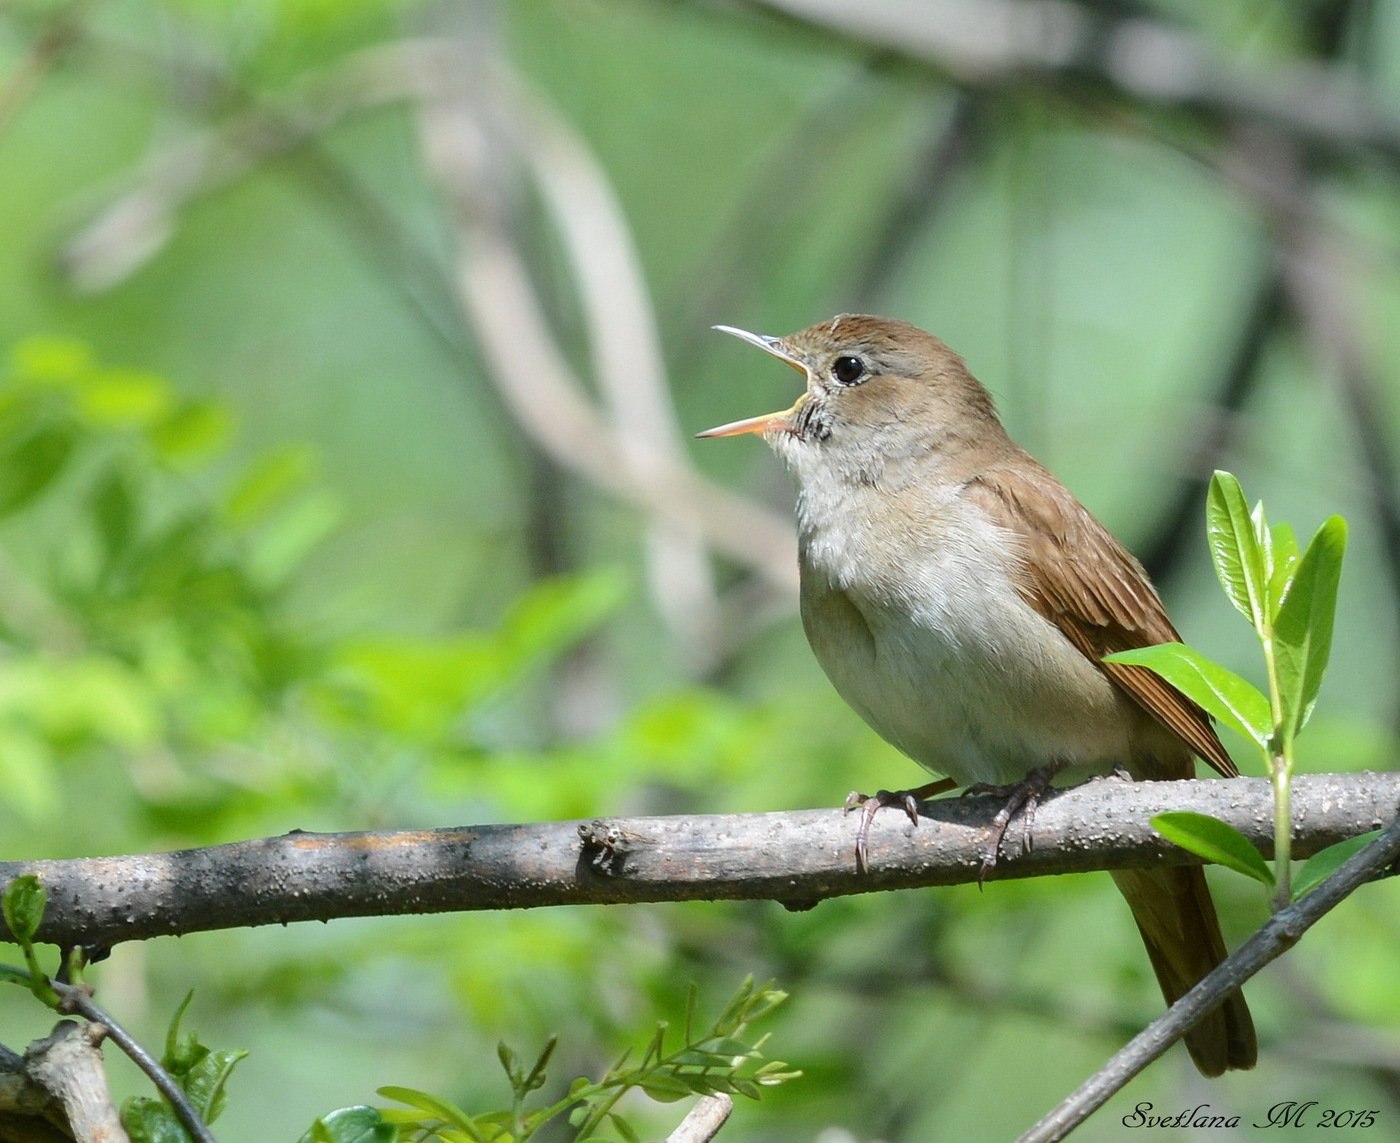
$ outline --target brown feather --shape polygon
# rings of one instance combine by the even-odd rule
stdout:
[[[1016,538],[1022,549],[1021,574],[1015,584],[1028,605],[1057,626],[1080,652],[1101,667],[1111,681],[1223,776],[1236,777],[1239,771],[1223,747],[1205,711],[1155,673],[1141,667],[1101,662],[1106,654],[1180,639],[1140,563],[1049,473],[1023,453],[1017,466],[997,466],[969,479],[963,490]],[[1044,478],[1027,480],[1024,465]]]

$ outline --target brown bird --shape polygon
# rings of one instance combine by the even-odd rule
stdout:
[[[1060,772],[1095,775],[1123,767],[1136,780],[1183,779],[1194,775],[1193,752],[1226,777],[1238,773],[1202,709],[1147,669],[1102,662],[1107,653],[1179,639],[1143,567],[1056,478],[1008,437],[988,392],[941,340],[905,322],[864,315],[842,315],[787,337],[768,337],[719,326],[805,374],[806,390],[789,410],[711,429],[701,437],[760,433],[796,476],[803,625],[814,653],[839,694],[885,739],[928,769],[962,784],[995,784],[1016,790],[994,825],[993,862],[1007,822]],[[1198,866],[1117,871],[1112,874],[1132,911],[1163,993],[1172,1003],[1225,958],[1224,942],[1204,876]],[[1192,1060],[1206,1076],[1255,1065],[1257,1045],[1250,1012],[1236,991],[1185,1038]],[[912,811],[914,798],[900,793],[866,805],[868,812],[892,798]]]

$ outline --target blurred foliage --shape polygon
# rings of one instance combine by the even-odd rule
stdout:
[[[936,330],[996,392],[1012,430],[1133,546],[1155,543],[1277,250],[1278,233],[1231,166],[1251,131],[1205,109],[1141,107],[1062,75],[985,84],[740,4],[524,0],[512,4],[302,0],[14,0],[0,9],[0,829],[12,858],[142,851],[302,829],[360,829],[651,812],[719,812],[837,805],[848,789],[901,785],[922,776],[838,703],[811,660],[789,604],[749,607],[750,571],[715,560],[720,655],[698,671],[649,557],[651,523],[544,457],[506,410],[453,290],[453,222],[411,102],[370,100],[283,151],[231,126],[268,107],[298,123],[304,94],[370,49],[425,34],[452,37],[513,69],[577,134],[614,189],[647,280],[679,424],[690,430],[787,403],[793,378],[702,332],[716,321],[782,334],[840,310],[878,309]],[[772,904],[706,904],[344,922],[125,945],[92,971],[104,1003],[155,1044],[189,988],[208,1041],[248,1047],[219,1126],[226,1139],[294,1139],[324,1109],[364,1104],[391,1081],[470,1107],[494,1106],[494,1045],[561,1038],[551,1075],[604,1074],[619,1045],[684,1019],[692,980],[708,1003],[747,976],[778,979],[792,997],[770,1020],[776,1046],[805,1077],[735,1111],[722,1140],[1009,1139],[1055,1102],[1160,1006],[1137,935],[1106,877],[840,900],[791,915]],[[1260,352],[1248,401],[1231,413],[1226,462],[1283,519],[1345,514],[1353,527],[1328,682],[1301,752],[1304,770],[1393,766],[1400,611],[1362,425],[1395,437],[1400,342],[1395,166],[1339,148],[1307,159],[1324,227],[1360,256],[1347,303],[1379,387],[1371,415],[1357,417],[1298,321],[1281,321]],[[1369,886],[1248,989],[1264,1040],[1260,1068],[1204,1088],[1178,1051],[1136,1081],[1077,1137],[1120,1139],[1122,1115],[1146,1099],[1164,1111],[1205,1101],[1260,1113],[1285,1096],[1399,1114],[1396,885]],[[1383,106],[1400,94],[1400,5],[1194,3],[1083,6],[1172,22],[1248,80],[1282,64],[1335,67]],[[1251,650],[1211,580],[1197,499],[1163,590],[1186,640],[1253,680]],[[583,371],[594,344],[557,231],[527,187],[508,206],[567,359]],[[687,453],[704,474],[786,511],[789,491],[770,456],[738,444]],[[1263,919],[1262,904],[1226,878],[1216,891],[1231,943]],[[48,1031],[30,998],[0,994],[9,1046]],[[167,164],[210,138],[247,167]],[[666,1133],[677,1116],[629,1106],[643,1138]],[[148,1095],[144,1080],[112,1068],[119,1093]],[[938,146],[966,113],[956,153]]]

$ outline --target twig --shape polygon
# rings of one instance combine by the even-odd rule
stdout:
[[[0,885],[25,872],[37,875],[49,893],[39,939],[66,946],[101,947],[152,936],[345,917],[671,900],[770,899],[801,906],[841,895],[977,881],[988,824],[1000,803],[994,798],[950,798],[924,803],[918,829],[901,814],[878,814],[870,831],[869,873],[856,872],[854,857],[856,820],[835,809],[736,815],[638,818],[351,834],[300,833],[173,853],[48,861],[0,862]],[[1188,809],[1220,817],[1272,852],[1272,797],[1264,779],[1158,782],[1095,781],[1047,796],[1036,815],[1032,850],[1005,854],[988,880],[1194,862],[1151,830],[1148,818],[1166,810]],[[1388,822],[1400,800],[1400,773],[1306,776],[1295,781],[1296,851],[1300,857]]]
[[[181,1124],[198,1143],[215,1143],[215,1139],[178,1084],[153,1056],[120,1024],[94,1001],[88,989],[80,985],[71,985],[51,980],[52,985],[62,998],[61,1011],[79,1014],[92,1023],[103,1027],[108,1035],[151,1081],[170,1104]]]
[[[987,111],[979,94],[961,91],[954,93],[952,104],[913,151],[903,183],[888,206],[885,215],[866,247],[868,253],[843,287],[855,305],[870,309],[880,287],[894,275],[916,247],[919,234],[945,205],[973,155]]]
[[[1296,944],[1306,930],[1362,884],[1400,860],[1400,817],[1395,817],[1378,838],[1300,900],[1271,916],[1253,936],[1114,1056],[1082,1086],[1020,1137],[1020,1143],[1051,1143],[1064,1138],[1116,1092],[1260,969]]]
[[[638,481],[650,481],[657,474],[687,466],[682,433],[672,404],[655,314],[626,216],[600,163],[566,120],[507,73],[502,76],[519,123],[511,136],[559,230],[588,329],[593,374],[626,465]],[[696,664],[706,666],[718,651],[718,600],[702,538],[693,527],[656,517],[647,530],[647,563],[656,607]]]
[[[1261,363],[1266,349],[1284,316],[1282,270],[1272,264],[1259,279],[1230,355],[1215,387],[1214,396],[1193,430],[1184,465],[1170,504],[1162,513],[1151,535],[1137,553],[1154,581],[1160,584],[1169,578],[1188,548],[1187,540],[1199,534],[1201,511],[1212,471],[1224,466],[1224,458],[1232,443],[1241,410],[1262,379]]]
[[[67,1127],[60,1137],[86,1143],[128,1143],[112,1099],[103,1066],[100,1044],[106,1029],[96,1025],[83,1025],[67,1020],[59,1022],[49,1036],[31,1043],[15,1071],[33,1102],[27,1105],[21,1097],[10,1110],[36,1120],[35,1130],[17,1137],[26,1139],[51,1138],[43,1129],[53,1120],[61,1120]]]
[[[8,129],[42,80],[80,36],[80,18],[91,0],[72,0],[49,17],[23,57],[11,67],[5,80],[0,86],[0,136]]]
[[[557,462],[652,515],[700,532],[713,547],[752,567],[788,594],[796,589],[795,547],[789,520],[702,478],[676,454],[651,453],[640,466],[635,449],[624,445],[621,431],[591,402],[552,331],[528,267],[509,226],[510,202],[499,187],[501,148],[511,146],[497,137],[515,133],[490,119],[489,111],[511,98],[507,83],[493,88],[497,103],[488,106],[445,83],[433,98],[424,101],[422,124],[428,161],[447,195],[461,241],[456,285],[460,304],[474,331],[500,395],[528,436]],[[461,68],[447,67],[447,75],[460,75]]]
[[[707,1143],[715,1137],[728,1119],[733,1109],[733,1099],[725,1093],[714,1093],[703,1096],[667,1138],[666,1143]]]

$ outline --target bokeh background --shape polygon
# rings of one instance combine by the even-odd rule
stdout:
[[[1222,466],[1304,536],[1333,511],[1352,523],[1333,670],[1302,752],[1314,770],[1390,769],[1395,755],[1400,518],[1395,461],[1400,373],[1400,4],[1385,0],[926,3],[399,0],[8,0],[0,13],[0,829],[9,859],[145,851],[305,829],[370,829],[664,812],[716,813],[837,805],[849,789],[916,784],[922,775],[843,708],[811,659],[796,621],[789,486],[758,441],[692,442],[693,431],[789,404],[795,378],[709,325],[785,333],[844,310],[888,313],[932,329],[966,356],[1017,435],[1149,563],[1186,638],[1253,679],[1258,649],[1213,582],[1203,539],[1203,482]],[[676,905],[377,920],[193,936],[121,948],[95,972],[102,1000],[157,1046],[180,996],[195,989],[188,1021],[208,1043],[251,1049],[233,1082],[221,1138],[294,1140],[318,1114],[406,1083],[484,1111],[508,1103],[495,1042],[529,1053],[558,1031],[557,1088],[680,1016],[691,981],[713,1012],[747,973],[789,990],[767,1050],[807,1073],[731,1119],[726,1141],[1009,1139],[1065,1094],[1161,1006],[1136,934],[1106,876],[842,899],[796,915],[770,903]],[[1241,1115],[1238,1139],[1284,1099],[1380,1111],[1379,1127],[1327,1137],[1380,1139],[1400,1125],[1400,896],[1386,884],[1363,890],[1249,987],[1264,1043],[1259,1069],[1207,1084],[1175,1049],[1080,1131],[1085,1140],[1116,1140],[1136,1103]],[[1,1039],[15,1049],[48,1029],[49,1015],[14,988],[0,995]],[[1232,944],[1266,916],[1254,886],[1212,876]],[[119,1092],[145,1091],[131,1067],[109,1052]],[[682,1111],[636,1107],[657,1138]]]

